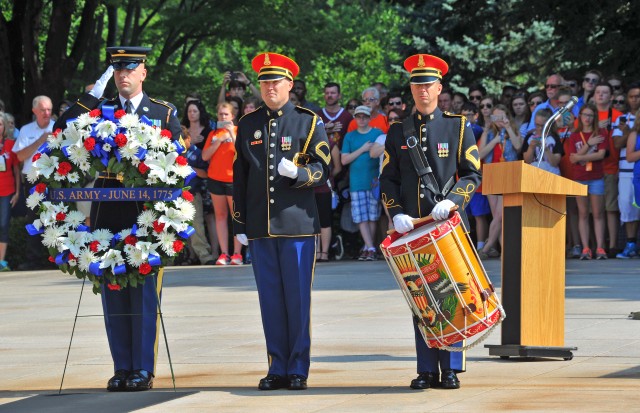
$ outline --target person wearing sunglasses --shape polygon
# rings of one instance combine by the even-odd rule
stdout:
[[[578,118],[578,114],[581,107],[588,103],[593,96],[596,86],[600,81],[603,77],[601,72],[594,69],[589,69],[585,74],[582,80],[582,94],[579,98],[577,103],[573,106],[572,111],[574,117]]]
[[[637,258],[639,251],[637,241],[638,225],[640,221],[640,208],[634,207],[634,168],[640,172],[639,168],[628,158],[627,153],[636,152],[637,130],[635,123],[635,116],[640,108],[640,83],[634,83],[629,86],[626,96],[628,104],[628,111],[618,118],[614,125],[612,135],[615,147],[620,148],[620,155],[618,179],[618,204],[620,211],[620,220],[624,224],[627,241],[624,250],[615,256],[619,259]],[[633,129],[635,134],[629,134]],[[634,163],[640,165],[638,161]]]
[[[152,389],[155,374],[159,319],[157,297],[161,296],[163,269],[160,269],[154,280],[147,280],[141,287],[128,287],[124,290],[111,290],[102,284],[102,302],[106,330],[114,366],[114,376],[107,382],[107,391],[138,391]],[[96,83],[91,91],[85,94],[62,115],[54,127],[64,129],[67,121],[98,107],[111,106],[116,110],[147,117],[153,125],[171,132],[172,140],[181,140],[182,130],[174,104],[149,97],[143,90],[143,84],[147,78],[147,56],[152,48],[132,46],[106,47],[110,62],[110,66]],[[90,220],[93,229],[107,229],[114,234],[135,224],[143,204],[135,202],[117,201],[103,205],[99,202],[92,202]],[[104,173],[96,179],[94,186],[98,188],[118,188],[122,186],[114,174]],[[119,95],[112,99],[100,99],[112,75]]]
[[[612,107],[623,113],[627,111],[626,103],[625,94],[620,91],[616,92],[614,90],[614,96],[612,100]]]
[[[490,96],[484,96],[478,105],[479,111],[480,112],[477,123],[482,127],[485,128],[491,125],[491,120],[490,116],[494,106],[494,99]]]
[[[547,79],[545,85],[545,92],[547,99],[546,101],[532,109],[532,114],[528,124],[526,134],[534,130],[535,130],[535,116],[537,111],[543,109],[550,109],[554,113],[561,108],[557,100],[558,93],[558,89],[564,85],[564,78],[559,74],[552,74]]]
[[[434,220],[442,222],[448,218],[452,207],[457,205],[465,223],[467,219],[464,211],[481,180],[480,161],[470,122],[463,116],[444,113],[438,108],[438,96],[442,90],[442,78],[448,73],[448,64],[441,58],[426,54],[418,54],[406,58],[404,68],[409,72],[411,92],[417,112],[402,123],[392,123],[385,144],[385,152],[381,177],[382,198],[388,209],[396,231],[406,233],[413,229],[413,219],[430,215]],[[416,318],[412,317],[414,321],[414,330],[417,359],[417,369],[418,377],[412,380],[410,385],[412,389],[427,389],[433,387],[456,389],[460,387],[460,382],[456,374],[465,370],[464,352],[450,352],[428,347],[418,327]],[[437,195],[422,185],[407,146],[408,137],[403,130],[404,122],[411,122],[415,129],[416,149],[424,151],[440,189],[450,182],[453,186],[450,191]],[[461,342],[453,345],[460,346]]]
[[[363,104],[371,109],[370,120],[370,126],[373,128],[377,128],[383,131],[383,133],[387,133],[389,125],[386,115],[380,111],[380,91],[375,87],[369,87],[362,92],[362,98]],[[358,125],[355,119],[349,123],[347,133],[357,129]]]
[[[468,96],[470,97],[467,99],[478,106],[482,100],[487,94],[487,92],[485,88],[480,84],[474,84],[469,87],[468,92]]]
[[[362,105],[362,102],[356,98],[353,98],[349,100],[346,106],[347,111],[353,116],[356,108],[361,105]]]

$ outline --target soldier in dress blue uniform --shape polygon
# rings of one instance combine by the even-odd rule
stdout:
[[[299,67],[291,58],[275,53],[263,53],[253,59],[252,66],[257,73],[264,105],[239,120],[236,144],[236,156],[233,167],[233,228],[238,240],[249,247],[259,296],[269,367],[267,376],[259,381],[259,390],[286,388],[293,390],[306,390],[310,361],[310,301],[315,262],[315,235],[319,234],[320,228],[313,187],[322,186],[326,182],[330,160],[330,149],[322,120],[314,112],[293,105],[289,100],[289,94]]]
[[[133,391],[150,389],[153,385],[158,344],[158,304],[157,297],[161,297],[162,269],[158,273],[148,277],[143,286],[134,287],[129,286],[122,290],[112,291],[103,285],[102,300],[107,336],[114,364],[115,375],[107,382],[108,391]],[[83,95],[64,115],[55,126],[63,128],[67,120],[94,109],[109,106],[149,118],[154,126],[171,131],[173,139],[179,139],[181,134],[180,123],[176,116],[176,108],[170,103],[150,98],[141,88],[147,73],[145,62],[150,48],[125,46],[127,47],[108,47],[107,50],[111,57],[111,65],[105,73],[96,83],[93,90]],[[116,233],[135,224],[144,204],[137,202],[92,202],[91,221],[93,230],[104,228]],[[102,173],[95,182],[95,188],[117,188],[123,185],[116,174]],[[101,94],[113,73],[119,95],[112,100],[101,99]]]
[[[398,232],[405,233],[413,229],[413,219],[430,215],[437,220],[447,219],[451,208],[456,205],[465,222],[464,210],[481,180],[480,164],[478,151],[470,123],[462,116],[440,111],[437,106],[438,96],[442,90],[441,80],[448,70],[448,64],[437,56],[418,54],[405,59],[404,66],[410,75],[410,85],[417,111],[412,117],[420,147],[425,154],[440,188],[451,187],[444,197],[434,197],[422,184],[411,160],[402,123],[391,125],[386,139],[382,173],[380,179],[383,200]],[[439,386],[450,389],[459,388],[460,384],[456,374],[465,370],[464,353],[428,348],[414,320],[418,378],[412,380],[410,387],[414,389],[423,389]]]

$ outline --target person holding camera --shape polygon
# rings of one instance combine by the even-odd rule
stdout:
[[[246,89],[249,88],[251,92],[256,98],[260,99],[260,93],[257,89],[244,73],[239,71],[226,71],[223,76],[223,80],[218,98],[218,104],[225,102],[228,96],[234,96],[244,100]]]
[[[221,253],[215,265],[243,265],[241,250],[242,246],[240,242],[234,238],[234,244],[233,255],[229,255],[229,242],[228,219],[229,211],[233,210],[232,202],[233,188],[233,160],[235,156],[235,143],[237,128],[233,122],[235,115],[235,109],[230,103],[224,102],[217,105],[217,128],[208,135],[202,154],[203,161],[209,161],[207,184],[213,204],[217,236]]]

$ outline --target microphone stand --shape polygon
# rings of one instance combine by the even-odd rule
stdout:
[[[542,160],[544,156],[546,138],[550,132],[551,126],[558,118],[561,114],[562,111],[559,110],[552,115],[547,121],[544,126],[542,131],[541,142],[541,149],[537,165],[539,167]]]

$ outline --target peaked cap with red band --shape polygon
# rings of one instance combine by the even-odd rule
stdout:
[[[254,71],[258,73],[258,81],[269,80],[276,80],[286,78],[292,81],[299,74],[299,68],[295,61],[288,57],[280,54],[267,52],[257,55],[252,61],[252,67]]]
[[[407,58],[404,62],[404,67],[410,74],[410,83],[417,84],[422,84],[431,83],[441,79],[448,71],[448,64],[442,59],[436,56],[425,54],[417,54]]]

